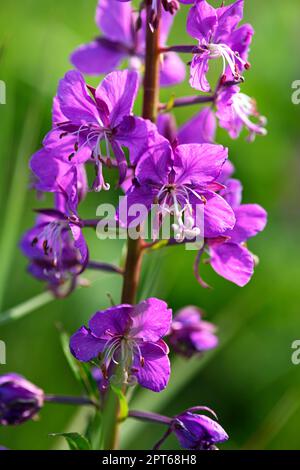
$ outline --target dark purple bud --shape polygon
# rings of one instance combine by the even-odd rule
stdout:
[[[11,373],[0,376],[0,424],[4,426],[9,425],[18,425],[32,418],[42,408],[44,401],[44,392],[33,384],[28,381],[23,377],[14,373]]]
[[[173,14],[175,14],[179,9],[180,8],[179,3],[177,0],[162,0],[162,4],[165,10],[170,13]]]
[[[174,418],[171,427],[172,430],[176,436],[182,448],[186,449],[201,450],[217,450],[216,444],[226,441],[229,437],[223,428],[214,420],[204,415],[196,414],[188,410]]]

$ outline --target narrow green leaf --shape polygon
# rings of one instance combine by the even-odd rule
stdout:
[[[78,433],[53,433],[49,435],[51,436],[49,437],[58,437],[60,436],[65,438],[69,446],[70,450],[92,450],[91,446],[89,442],[85,437]]]
[[[88,393],[89,397],[99,401],[99,394],[97,384],[93,377],[91,373],[90,365],[85,363],[78,362],[73,356],[70,351],[69,343],[70,339],[69,335],[64,331],[61,325],[57,325],[60,332],[60,339],[62,347],[65,357],[76,380],[80,382],[87,393]]]
[[[0,326],[10,323],[24,317],[34,311],[54,300],[54,296],[49,292],[45,292],[38,295],[4,312],[0,313]]]
[[[34,146],[39,127],[39,105],[35,104],[29,110],[27,114],[18,150],[15,161],[15,165],[9,192],[7,196],[6,211],[5,215],[2,221],[2,226],[6,228],[1,232],[0,243],[1,260],[0,269],[0,309],[2,308],[5,290],[8,278],[12,264],[12,260],[18,239],[18,231],[26,198],[25,194],[27,190],[29,173],[27,160]]]

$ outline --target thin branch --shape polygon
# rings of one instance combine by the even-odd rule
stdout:
[[[160,112],[166,110],[179,107],[183,107],[188,106],[200,104],[213,103],[216,97],[214,94],[213,95],[203,96],[190,96],[178,98],[174,100],[171,104],[167,103],[160,103],[158,109]]]
[[[113,273],[117,274],[124,275],[124,270],[121,268],[117,266],[107,263],[102,263],[94,261],[90,261],[87,266],[88,269],[97,270]]]

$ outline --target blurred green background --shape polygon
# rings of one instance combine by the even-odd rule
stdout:
[[[154,254],[152,259],[147,259],[139,296],[156,295],[166,299],[174,311],[187,304],[197,304],[207,312],[207,318],[218,325],[221,339],[220,347],[210,355],[190,361],[175,360],[170,388],[159,395],[143,391],[135,397],[135,406],[174,415],[189,406],[204,404],[216,410],[222,424],[230,435],[230,441],[221,447],[227,449],[300,449],[299,425],[300,419],[300,368],[291,363],[291,343],[300,337],[300,295],[299,216],[300,138],[299,134],[300,108],[291,103],[292,81],[300,79],[299,58],[299,0],[280,1],[245,0],[245,21],[252,23],[256,31],[250,57],[252,68],[247,74],[243,91],[257,99],[260,112],[268,117],[268,136],[248,145],[243,136],[232,142],[224,131],[219,131],[218,142],[230,147],[230,156],[244,185],[244,201],[261,203],[269,212],[269,222],[266,231],[250,242],[250,249],[260,257],[260,263],[250,284],[241,289],[220,278],[208,267],[201,268],[204,277],[215,289],[206,292],[197,285],[192,272],[194,253],[179,248]],[[26,273],[26,263],[17,246],[22,233],[34,223],[33,207],[47,206],[48,201],[37,201],[35,194],[28,189],[29,182],[28,159],[39,146],[43,136],[49,128],[51,103],[58,81],[70,67],[68,57],[74,48],[98,33],[93,20],[96,0],[63,0],[56,2],[49,0],[12,0],[0,4],[0,79],[5,81],[7,88],[7,105],[0,105],[1,130],[0,135],[0,204],[1,220],[0,243],[0,312],[5,311],[43,292],[43,286]],[[0,338],[7,344],[7,366],[0,366],[0,372],[17,371],[50,393],[71,394],[80,393],[62,353],[55,323],[62,322],[71,333],[99,309],[109,305],[107,291],[118,302],[121,284],[115,276],[98,273],[88,274],[92,286],[75,292],[68,300],[51,301],[20,320],[0,328]],[[39,421],[26,423],[19,428],[0,428],[0,444],[13,449],[47,449],[62,446],[61,442],[48,437],[48,433],[81,429],[86,416],[73,408],[48,405],[41,411]],[[163,430],[158,427],[129,422],[124,426],[123,445],[135,449],[150,448]],[[93,258],[118,263],[122,252],[122,244],[118,241],[99,242],[92,231],[87,235]],[[186,6],[176,20],[169,44],[190,41],[185,35]],[[103,194],[90,194],[80,213],[87,217],[94,217],[97,205],[103,201]],[[196,112],[197,108],[185,108],[176,113],[179,124]],[[176,88],[176,96],[193,93],[187,83]],[[162,99],[167,100],[173,90],[162,90]],[[171,439],[165,447],[176,448],[177,444]]]

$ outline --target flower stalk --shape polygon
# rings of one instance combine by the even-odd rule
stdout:
[[[145,73],[143,85],[144,89],[143,100],[143,108],[142,115],[144,119],[148,119],[155,123],[157,117],[159,98],[159,71],[160,59],[159,38],[161,8],[159,4],[156,22],[154,31],[151,26],[152,14],[152,1],[148,0],[146,5],[147,11],[146,42]],[[127,249],[127,253],[123,278],[123,285],[121,303],[134,304],[136,299],[142,265],[143,247],[143,242],[141,238],[133,240],[128,236]],[[110,428],[108,433],[105,431],[105,449],[117,449],[119,444],[119,425],[118,421],[119,407],[118,398],[114,392],[110,391],[108,395],[107,402],[104,411],[104,423],[108,423]]]

